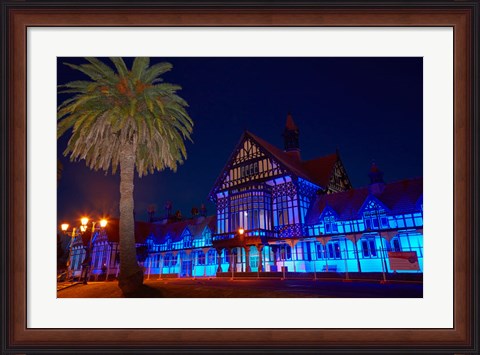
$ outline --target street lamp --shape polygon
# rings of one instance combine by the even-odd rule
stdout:
[[[92,257],[91,259],[92,248],[93,236],[95,232],[95,227],[97,223],[96,221],[91,221],[92,225],[91,234],[88,246],[84,260],[82,264],[83,269],[82,271],[83,279],[83,283],[86,284],[88,279],[90,268],[91,270],[91,265]],[[86,232],[88,225],[89,221],[90,221],[88,217],[81,217],[81,224],[82,224],[80,228],[82,233]],[[108,222],[106,219],[101,219],[99,222],[101,228],[105,228]]]
[[[68,256],[66,264],[66,280],[70,280],[70,275],[72,252],[73,243],[74,241],[76,228],[74,226],[71,233],[71,238],[69,248]],[[69,223],[62,223],[60,227],[62,231],[65,236],[68,236]]]
[[[67,264],[65,265],[67,268],[66,272],[65,279],[68,280],[70,264],[70,256],[72,255],[71,252],[71,242],[70,244],[70,248],[68,249]],[[60,229],[62,230],[64,236],[67,236],[68,227],[69,227],[68,223],[63,223],[60,225]]]

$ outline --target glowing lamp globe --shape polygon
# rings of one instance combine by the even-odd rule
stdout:
[[[66,231],[68,230],[69,225],[68,223],[65,223],[61,224],[61,230],[65,232]]]

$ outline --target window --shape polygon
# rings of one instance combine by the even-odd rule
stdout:
[[[258,161],[253,163],[252,163],[240,167],[240,177],[247,177],[256,174],[258,174],[259,168],[259,166]]]
[[[256,187],[249,190],[245,190],[232,195],[230,198],[231,224],[231,231],[236,232],[240,227],[246,230],[267,229],[271,229],[271,223],[270,213],[271,209],[271,200],[269,191],[262,191],[263,187]]]
[[[210,245],[212,244],[211,233],[210,229],[207,227],[206,227],[203,233],[204,241],[205,244],[203,245]]]
[[[154,246],[154,242],[152,238],[150,236],[147,240],[147,245],[148,251],[152,251]]]
[[[312,259],[311,244],[311,243],[312,242],[304,242],[302,247],[303,255],[303,259],[309,261],[313,260]]]
[[[230,257],[229,253],[227,249],[224,249],[223,252],[222,262],[225,263],[229,263],[230,261]]]
[[[169,253],[165,257],[165,265],[166,267],[175,266],[177,262],[177,257],[176,257]]]
[[[423,217],[421,213],[415,213],[413,214],[414,218],[414,221],[416,226],[423,226]]]
[[[192,246],[192,237],[190,231],[187,229],[186,228],[183,234],[183,247],[186,248],[191,248]]]
[[[209,265],[216,264],[216,251],[212,249],[213,250],[209,250],[207,256],[207,262]]]
[[[285,245],[281,248],[280,253],[280,259],[283,260],[291,260],[292,255],[291,252],[291,248],[289,245]]]
[[[377,250],[375,240],[375,238],[363,238],[361,239],[362,253],[364,258],[378,257],[377,256]]]
[[[168,236],[166,237],[165,246],[167,250],[170,250],[172,247],[172,241],[170,236]]]
[[[332,259],[340,259],[341,257],[340,245],[338,241],[332,241],[328,242],[326,247],[327,251],[327,258]]]
[[[275,199],[274,204],[274,208],[275,212],[274,217],[274,222],[276,226],[281,226],[286,225],[293,224],[298,222],[298,218],[297,205],[296,199],[292,199],[288,196],[284,195],[280,195]]]
[[[225,233],[229,231],[229,202],[228,197],[224,197],[226,198],[218,198],[217,203],[217,233]]]
[[[388,219],[386,215],[384,210],[378,210],[376,211],[370,211],[364,212],[364,219],[365,225],[367,230],[373,230],[381,228],[388,228],[389,226]]]
[[[374,230],[382,228],[389,228],[388,217],[386,216],[386,212],[383,207],[383,206],[374,199],[372,197],[367,203],[363,216],[364,221],[366,230]]]
[[[331,215],[324,218],[325,230],[326,233],[336,233],[338,232],[338,228],[336,223],[335,218],[333,215]]]
[[[324,255],[324,249],[322,244],[320,243],[316,243],[316,259],[323,259]]]
[[[412,214],[405,214],[404,216],[406,227],[412,227],[414,226]]]
[[[196,260],[196,264],[199,265],[205,265],[205,254],[200,250],[195,253]]]
[[[398,252],[401,251],[400,241],[398,237],[394,237],[396,238],[393,238],[391,243],[392,249],[394,252]]]

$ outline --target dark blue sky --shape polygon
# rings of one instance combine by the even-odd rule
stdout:
[[[137,220],[147,220],[146,207],[153,202],[157,207],[157,215],[163,212],[164,201],[173,200],[173,210],[182,210],[183,216],[189,216],[191,207],[206,202],[209,192],[244,130],[248,130],[283,149],[282,133],[287,113],[291,112],[300,130],[300,141],[303,160],[332,153],[338,148],[354,188],[367,185],[369,180],[367,174],[373,159],[384,172],[386,182],[422,176],[423,94],[423,58],[164,58],[151,58],[151,63],[167,61],[173,64],[173,70],[163,76],[165,81],[181,85],[183,89],[179,93],[190,105],[188,111],[194,122],[193,144],[187,143],[188,160],[174,173],[167,170],[135,180],[135,207]],[[58,142],[58,155],[64,165],[64,171],[58,186],[58,220],[72,220],[85,213],[95,218],[101,215],[118,216],[119,176],[89,170],[83,162],[71,163],[62,154],[71,135],[69,131]],[[74,80],[86,80],[84,75],[63,65],[64,62],[79,64],[86,62],[81,58],[57,58],[57,76],[59,85]],[[214,206],[208,202],[208,214],[214,213]],[[69,96],[58,95],[59,103]],[[126,59],[127,65],[131,65],[132,59]]]

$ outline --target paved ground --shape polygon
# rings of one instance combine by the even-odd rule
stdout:
[[[423,285],[418,283],[393,283],[381,284],[377,282],[353,282],[331,281],[295,280],[257,280],[199,279],[195,280],[187,279],[173,279],[169,280],[146,280],[143,289],[134,297],[193,298],[222,298],[226,297],[235,298],[251,297],[256,298],[322,297],[339,298],[418,298],[423,296]],[[123,297],[116,281],[108,282],[91,282],[87,285],[79,284],[57,291],[57,297],[62,298],[118,298]]]
[[[61,282],[57,282],[57,291],[63,290],[63,289],[71,287],[76,285],[79,282],[69,281],[63,281]]]

